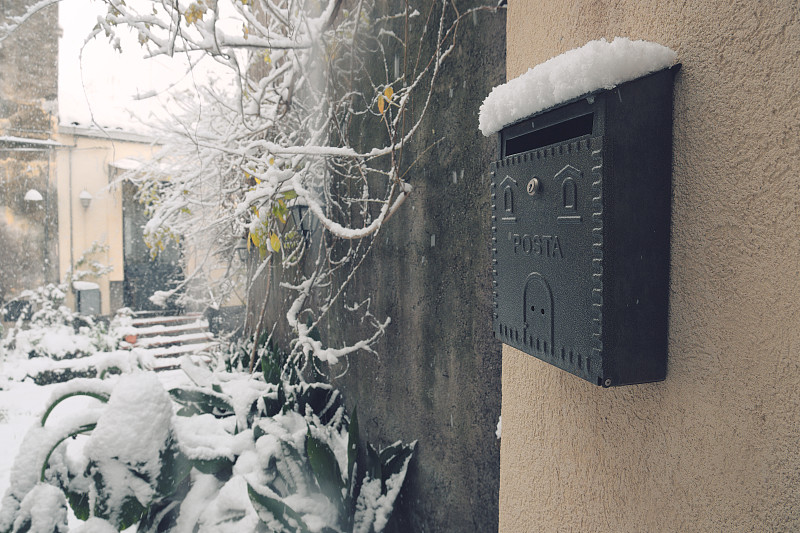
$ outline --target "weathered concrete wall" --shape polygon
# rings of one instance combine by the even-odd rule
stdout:
[[[709,2],[509,0],[507,77],[512,78],[546,59],[600,37],[628,36],[658,42],[676,50],[683,66],[676,80],[674,107],[673,204],[669,352],[669,370],[666,382],[614,389],[601,389],[505,346],[503,353],[503,372],[500,531],[792,531],[800,529],[800,287],[800,221],[798,175],[800,164],[800,13],[796,2]]]
[[[410,467],[403,495],[396,506],[391,532],[488,532],[497,530],[499,443],[494,434],[499,413],[500,391],[500,345],[491,337],[490,240],[488,163],[497,157],[495,141],[482,136],[477,129],[478,108],[491,87],[504,81],[504,12],[466,17],[459,26],[458,43],[442,72],[427,119],[413,144],[405,149],[406,165],[421,157],[409,174],[414,190],[407,202],[379,233],[373,250],[348,293],[352,302],[371,297],[370,311],[379,318],[390,316],[392,321],[375,355],[360,353],[350,358],[348,373],[338,381],[350,410],[356,405],[364,438],[383,447],[397,440],[418,440],[417,454]],[[429,4],[413,6],[422,13],[428,13]],[[345,328],[359,336],[358,323]],[[457,5],[462,12],[475,3]],[[424,38],[412,32],[411,40]]]
[[[56,190],[52,178],[51,165],[53,154],[50,148],[3,142],[0,151],[0,228],[6,250],[0,271],[0,301],[14,297],[21,291],[55,279],[58,253],[57,244]],[[7,136],[35,139],[49,139],[52,133],[56,108],[57,86],[57,38],[58,34],[57,5],[40,11],[0,44],[0,137]],[[0,0],[0,23],[6,22],[8,17],[23,14],[31,2],[23,0]],[[33,188],[42,195],[43,201],[37,203],[24,201],[24,194]]]
[[[57,98],[57,58],[58,34],[57,5],[51,5],[31,17],[8,38],[1,43],[0,51],[0,119],[12,118],[9,127],[17,131],[48,133],[51,129],[49,113],[55,109],[48,109],[41,113],[41,105],[44,100],[54,104]],[[29,0],[0,0],[0,21],[5,22],[8,17],[22,15],[33,2]]]

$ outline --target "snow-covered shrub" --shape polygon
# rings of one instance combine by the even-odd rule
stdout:
[[[66,295],[66,287],[62,285],[49,284],[34,290],[23,291],[19,299],[26,301],[33,311],[28,322],[21,315],[14,327],[10,328],[7,336],[2,343],[3,352],[9,353],[9,357],[20,356],[25,358],[46,357],[57,359],[80,357],[97,351],[89,332],[97,326],[91,318],[82,317],[63,305]],[[104,344],[102,334],[98,332],[94,338]]]
[[[23,291],[16,299],[17,307],[24,309],[0,345],[0,353],[5,352],[9,357],[67,359],[88,356],[98,352],[106,352],[116,349],[122,336],[115,328],[123,325],[125,314],[120,314],[111,325],[77,313],[64,305],[66,294],[72,284],[90,278],[97,278],[106,274],[113,269],[93,259],[94,255],[105,253],[109,246],[95,242],[81,256],[76,263],[75,269],[67,271],[65,283],[59,284],[48,284],[32,290]]]
[[[400,490],[415,444],[396,443],[379,452],[370,444],[360,447],[357,414],[347,417],[340,394],[327,383],[307,383],[293,364],[283,365],[274,351],[270,356],[261,358],[261,373],[226,372],[216,373],[197,367],[184,368],[195,385],[165,391],[154,373],[140,372],[124,375],[116,381],[76,380],[57,389],[41,423],[30,430],[12,471],[11,484],[0,509],[0,533],[20,532],[30,492],[43,483],[58,487],[80,520],[102,519],[120,530],[137,523],[137,531],[255,532],[259,531],[378,532],[384,529]],[[100,401],[100,407],[59,423],[47,422],[51,412],[62,401],[76,395],[88,395]],[[88,433],[77,441],[68,437]]]
[[[103,369],[115,367],[119,370],[130,367],[142,367],[137,362],[137,354],[119,354],[118,350],[123,337],[130,328],[131,320],[128,310],[122,309],[109,323],[79,314],[64,306],[66,286],[50,284],[33,290],[25,291],[19,296],[30,305],[31,313],[29,317],[21,316],[0,342],[0,368],[10,361],[16,361],[14,367],[17,375],[9,375],[8,378],[21,380],[29,376],[38,384],[62,382],[75,377],[92,377],[98,375]],[[112,354],[111,360],[107,360],[100,354]]]

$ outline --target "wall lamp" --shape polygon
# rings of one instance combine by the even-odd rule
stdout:
[[[24,196],[24,201],[35,203],[43,201],[43,197],[41,193],[35,189],[29,189]]]
[[[303,237],[306,241],[310,240],[311,235],[315,232],[319,225],[319,220],[310,212],[307,204],[299,202],[297,198],[294,202],[289,205],[289,209],[296,229],[300,230]]]
[[[81,204],[85,209],[89,207],[93,198],[93,196],[85,189],[80,193],[79,198]]]
[[[241,262],[246,262],[248,256],[247,241],[248,238],[246,234],[237,242],[234,248],[235,253]]]

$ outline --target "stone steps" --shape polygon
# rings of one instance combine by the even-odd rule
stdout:
[[[198,362],[210,362],[211,358],[207,351],[216,344],[213,334],[209,330],[208,321],[204,319],[202,314],[196,313],[192,313],[184,315],[164,316],[155,316],[151,314],[135,317],[132,322],[133,326],[125,338],[128,349],[139,348],[157,361],[154,370],[158,371],[179,368],[181,357],[188,356]]]

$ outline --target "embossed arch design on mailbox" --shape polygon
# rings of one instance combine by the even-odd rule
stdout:
[[[567,165],[555,175],[555,183],[561,183],[561,205],[559,210],[558,223],[582,223],[582,218],[578,213],[579,184],[582,180],[582,172],[571,165]]]
[[[671,152],[673,67],[606,90],[602,90],[540,113],[503,129],[499,135],[501,159],[491,165],[492,226],[493,330],[498,340],[598,385],[611,386],[662,380],[666,377],[669,273],[669,236],[671,192]]]
[[[553,318],[554,314],[552,293],[543,276],[538,273],[534,273],[529,276],[525,286],[523,297],[524,334],[527,338],[526,344],[533,347],[538,351],[551,354],[554,349],[553,334]]]

